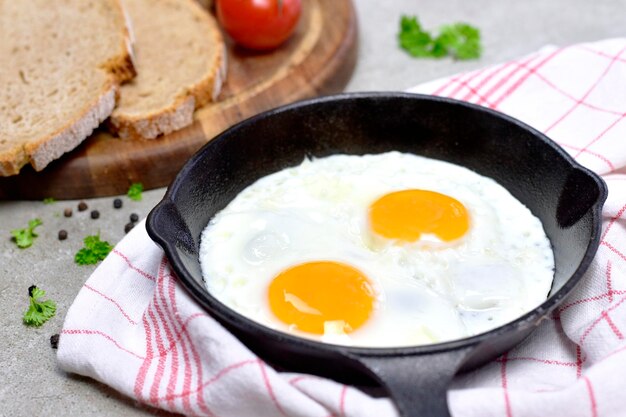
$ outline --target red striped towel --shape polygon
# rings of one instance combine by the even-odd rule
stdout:
[[[448,398],[454,416],[626,416],[626,222],[626,38],[560,48],[547,48],[521,59],[421,85],[410,91],[448,96],[480,104],[508,113],[547,133],[581,163],[602,175],[610,189],[605,208],[601,247],[581,285],[550,320],[545,321],[532,336],[516,348],[478,370],[455,378]],[[140,401],[153,406],[190,415],[223,416],[396,416],[396,412],[389,400],[371,398],[356,389],[314,376],[275,372],[244,347],[192,301],[179,286],[161,250],[151,242],[142,223],[123,240],[85,283],[65,318],[57,357],[61,369],[95,378]]]

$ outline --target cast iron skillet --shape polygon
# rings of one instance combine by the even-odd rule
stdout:
[[[508,116],[477,106],[448,99],[403,93],[360,93],[326,97],[300,102],[263,113],[232,127],[207,144],[187,162],[169,188],[163,200],[152,210],[147,221],[148,233],[165,251],[182,284],[200,305],[264,359],[287,370],[314,373],[359,385],[380,384],[389,392],[404,417],[449,416],[446,398],[448,384],[455,373],[472,369],[496,357],[528,336],[539,323],[562,302],[578,282],[590,263],[599,243],[601,209],[607,193],[605,184],[599,177],[576,163],[560,148],[539,132]],[[553,245],[556,265],[553,285],[548,299],[538,307],[513,322],[477,336],[432,345],[397,348],[358,348],[325,344],[284,334],[255,323],[224,306],[205,290],[198,257],[200,235],[209,220],[243,189],[261,176],[301,163],[305,156],[321,157],[337,153],[355,154],[380,153],[391,150],[409,152],[458,164],[495,179],[539,217]]]

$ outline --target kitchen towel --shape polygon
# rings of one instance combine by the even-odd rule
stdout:
[[[615,39],[560,48],[549,47],[517,60],[420,85],[410,91],[451,97],[486,106],[514,116],[542,131],[566,149],[578,161],[603,176],[610,190],[603,214],[603,226],[600,249],[578,288],[549,320],[545,320],[531,336],[520,345],[477,370],[455,377],[447,399],[454,417],[487,416],[521,417],[532,416],[626,416],[626,39]],[[92,377],[145,404],[188,415],[217,416],[294,416],[311,417],[342,416],[397,416],[390,399],[375,399],[352,387],[311,375],[278,372],[265,364],[198,306],[181,288],[162,251],[149,239],[143,222],[128,234],[87,280],[66,316],[59,343],[58,362],[62,370]]]

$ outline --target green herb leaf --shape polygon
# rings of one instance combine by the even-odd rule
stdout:
[[[135,201],[139,201],[143,199],[142,198],[143,187],[142,183],[133,183],[129,188],[127,194],[129,198]]]
[[[52,204],[56,202],[56,201],[57,200],[52,197],[46,197],[48,198],[44,198],[43,201],[44,204]]]
[[[46,292],[33,285],[29,289],[30,304],[28,310],[24,313],[23,320],[24,324],[31,326],[40,326],[55,315],[56,311],[56,304],[53,300],[40,301],[39,299],[45,296]]]
[[[113,248],[109,242],[100,240],[99,234],[95,235],[84,237],[84,248],[81,248],[75,255],[75,263],[82,265],[93,265],[106,258]]]
[[[438,47],[446,50],[450,54],[461,60],[475,59],[481,56],[482,48],[480,41],[480,30],[465,23],[455,23],[457,24],[447,25],[442,27],[439,36],[435,39],[435,43]]]
[[[34,238],[38,236],[34,229],[43,223],[39,218],[35,218],[37,219],[30,220],[27,228],[21,229],[15,229],[10,232],[19,248],[28,248],[33,244]]]
[[[482,48],[480,40],[480,32],[477,28],[465,23],[458,23],[442,26],[439,33],[436,37],[423,29],[417,17],[402,16],[400,22],[400,30],[398,37],[400,47],[415,57],[419,57],[440,58],[449,55],[451,55],[458,59],[474,59],[479,57],[482,52]]]
[[[416,16],[410,17],[402,15],[400,25],[400,32],[398,35],[400,46],[413,56],[418,57],[428,57],[432,56],[431,46],[432,42],[432,38],[430,34],[423,30]]]

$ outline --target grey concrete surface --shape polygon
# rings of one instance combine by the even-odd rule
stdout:
[[[76,415],[81,416],[134,416],[166,413],[143,407],[101,384],[85,378],[66,374],[57,368],[54,351],[50,348],[49,337],[60,330],[64,316],[78,291],[94,268],[75,265],[72,260],[84,236],[100,231],[102,237],[113,243],[122,239],[129,214],[136,211],[142,219],[158,201],[165,191],[161,189],[144,193],[144,200],[136,203],[123,196],[124,206],[119,210],[112,209],[112,198],[86,200],[91,209],[98,209],[102,216],[97,220],[90,219],[88,211],[80,213],[76,210],[77,201],[63,201],[48,205],[38,202],[0,202],[0,341],[0,416]],[[546,44],[564,45],[626,35],[626,0],[419,0],[354,0],[359,21],[359,58],[353,78],[347,87],[347,91],[402,90],[424,81],[488,65],[529,53]],[[451,59],[431,60],[414,60],[396,47],[396,35],[400,14],[418,14],[425,27],[433,29],[444,23],[467,21],[481,29],[484,47],[482,59],[457,63]],[[42,327],[35,329],[22,325],[21,316],[27,305],[27,288],[34,283],[42,287],[58,304],[58,314]],[[40,217],[44,223],[38,230],[40,236],[31,248],[21,251],[10,240],[9,230],[25,226],[29,219]],[[59,242],[56,235],[60,229],[66,229],[70,235],[66,241]],[[66,206],[74,209],[74,217],[66,218],[61,214]]]

